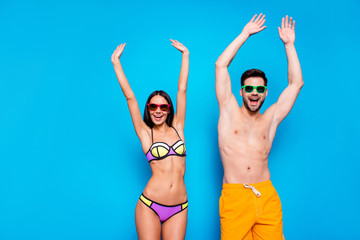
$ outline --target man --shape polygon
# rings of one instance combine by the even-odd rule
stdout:
[[[250,22],[245,25],[241,34],[229,45],[216,62],[216,94],[220,110],[220,114],[218,126],[220,153],[224,169],[223,188],[219,203],[221,226],[221,240],[236,239],[283,239],[282,220],[282,213],[280,200],[270,180],[270,173],[268,167],[268,158],[278,125],[289,113],[303,85],[301,69],[294,45],[295,37],[295,21],[290,20],[282,18],[281,28],[278,27],[280,39],[284,42],[288,63],[288,86],[281,94],[277,102],[267,109],[262,115],[259,111],[267,95],[267,79],[262,71],[255,69],[248,70],[241,77],[241,86],[240,94],[243,98],[243,103],[240,108],[231,90],[231,83],[229,74],[227,69],[239,49],[250,36],[259,32],[266,28],[265,24],[265,15],[253,16]]]

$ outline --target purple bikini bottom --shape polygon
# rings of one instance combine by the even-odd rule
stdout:
[[[142,194],[141,195],[139,199],[147,206],[155,212],[158,216],[162,224],[164,222],[176,214],[184,210],[188,207],[188,201],[187,201],[184,203],[176,205],[171,206],[165,205],[160,204],[151,200],[147,198]]]

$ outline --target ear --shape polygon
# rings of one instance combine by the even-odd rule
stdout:
[[[265,96],[266,98],[268,94],[268,90],[266,89]]]
[[[241,88],[240,91],[240,95],[243,96],[243,88]]]

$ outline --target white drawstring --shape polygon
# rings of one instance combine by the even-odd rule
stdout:
[[[251,189],[258,198],[259,196],[260,198],[261,194],[258,190],[257,191],[255,187],[247,184],[243,184],[245,188]]]

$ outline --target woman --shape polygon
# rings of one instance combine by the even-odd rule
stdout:
[[[186,107],[186,94],[189,65],[189,52],[185,46],[178,41],[170,39],[172,45],[182,53],[182,61],[178,87],[176,111],[174,115],[174,107],[170,98],[164,91],[156,91],[151,94],[146,102],[144,114],[144,119],[142,119],[139,107],[134,94],[125,76],[120,61],[126,43],[119,45],[112,55],[111,59],[121,88],[126,98],[136,133],[141,142],[143,150],[149,162],[152,172],[152,176],[142,193],[136,206],[135,213],[135,218],[138,237],[140,240],[151,239],[176,240],[185,238],[187,219],[187,195],[184,181],[185,167],[185,159],[186,153],[184,141],[184,127]]]

